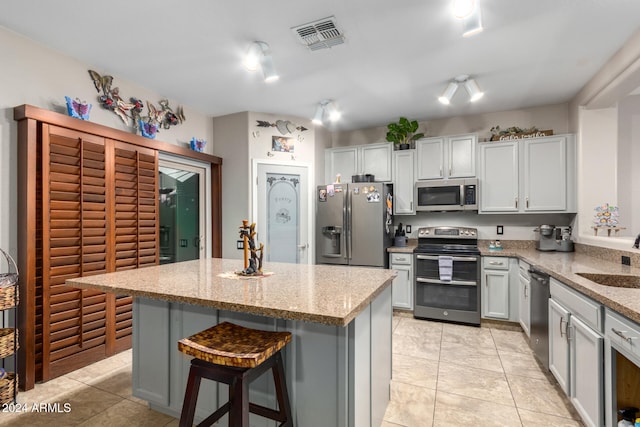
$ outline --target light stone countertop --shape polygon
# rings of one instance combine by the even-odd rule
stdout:
[[[80,288],[93,288],[113,293],[195,305],[278,318],[304,321],[345,327],[384,290],[389,286],[396,275],[395,271],[386,269],[328,265],[316,265],[277,263],[265,263],[264,271],[273,275],[257,278],[226,278],[218,275],[242,270],[242,260],[209,258],[71,279],[66,281],[67,285]]]
[[[480,246],[482,256],[502,256],[519,258],[554,278],[638,323],[640,323],[640,289],[608,286],[598,284],[580,276],[575,273],[593,273],[640,276],[640,268],[628,266],[608,261],[582,253],[544,252],[529,248],[508,248],[501,251],[491,251],[485,246]]]

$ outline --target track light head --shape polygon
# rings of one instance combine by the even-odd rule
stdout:
[[[315,113],[312,122],[317,125],[324,125],[324,116],[326,115],[329,121],[333,122],[338,121],[341,117],[341,113],[338,109],[334,101],[330,100],[323,100],[317,105]]]
[[[448,84],[448,85],[442,95],[438,98],[439,102],[440,102],[445,105],[449,105],[451,101],[452,98],[456,92],[458,88],[458,83],[453,81]]]
[[[474,79],[470,78],[464,82],[465,89],[467,90],[467,91],[470,97],[470,102],[474,102],[478,100],[484,96],[484,92],[482,92],[477,83]]]
[[[262,69],[265,82],[269,83],[278,80],[279,77],[275,69],[269,46],[266,42],[259,41],[255,41],[250,46],[243,62],[248,71],[256,71],[259,64]]]

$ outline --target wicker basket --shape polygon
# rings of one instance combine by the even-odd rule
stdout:
[[[17,287],[19,274],[18,273],[17,265],[11,256],[0,248],[0,252],[4,257],[8,265],[8,272],[4,273],[0,273],[0,310],[3,310],[14,307],[18,305],[18,296]]]
[[[12,372],[7,372],[5,376],[0,379],[0,404],[8,403],[13,401],[15,396],[17,393],[16,387],[17,385],[17,375]]]
[[[0,328],[0,359],[11,355],[18,349],[17,331],[13,328]]]

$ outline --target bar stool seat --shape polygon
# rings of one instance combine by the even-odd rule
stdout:
[[[180,421],[180,427],[192,427],[200,383],[202,378],[229,384],[229,401],[200,423],[198,427],[210,426],[228,412],[230,427],[249,427],[249,412],[280,422],[283,427],[293,425],[282,360],[281,351],[291,340],[291,332],[273,332],[247,328],[228,322],[224,322],[178,341],[178,350],[193,357],[191,364]],[[249,383],[271,368],[276,390],[278,410],[271,409],[249,402]]]

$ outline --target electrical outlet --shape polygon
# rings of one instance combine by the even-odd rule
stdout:
[[[239,250],[243,250],[244,248],[244,241],[242,240],[237,240],[237,249]]]
[[[621,262],[623,265],[627,265],[629,266],[631,265],[631,261],[629,256],[621,256]]]
[[[503,231],[504,231],[503,225],[497,225],[496,227],[496,231],[497,235],[503,235]]]
[[[411,225],[406,225],[406,234],[411,234],[411,229],[412,231]]]

